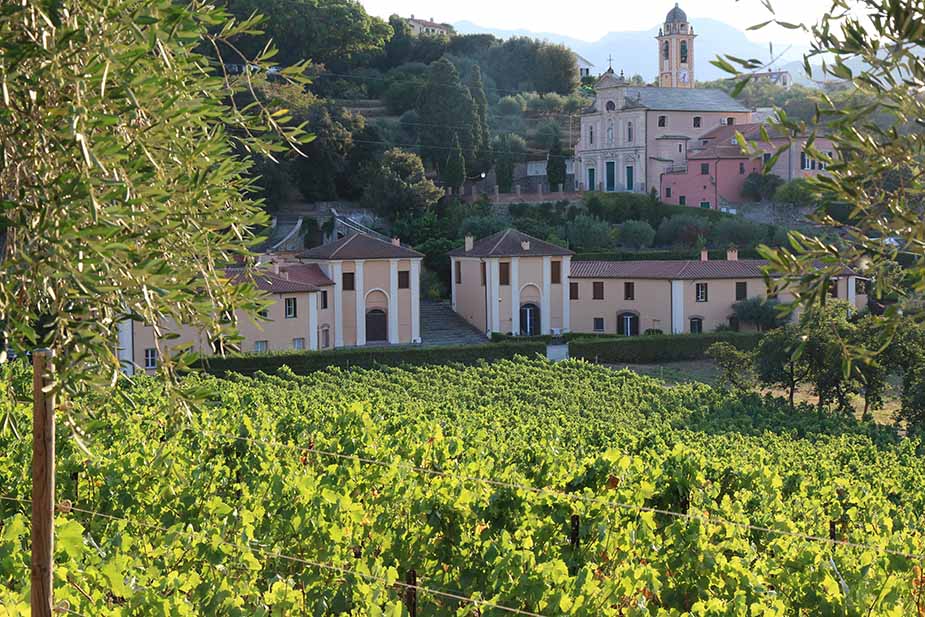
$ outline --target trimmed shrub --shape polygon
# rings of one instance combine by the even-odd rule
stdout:
[[[230,373],[250,375],[258,372],[273,373],[287,365],[295,374],[306,374],[333,367],[348,368],[372,368],[386,366],[461,364],[468,365],[513,358],[518,355],[529,356],[546,353],[546,343],[541,341],[527,340],[514,342],[487,343],[483,345],[437,347],[380,347],[354,348],[315,352],[291,352],[260,354],[241,354],[225,357],[206,357],[199,360],[198,367],[208,373],[220,376]]]
[[[570,344],[570,357],[578,359],[610,364],[624,363],[631,364],[649,364],[703,359],[707,357],[707,350],[716,343],[724,342],[739,350],[753,350],[762,337],[757,333],[713,333],[696,335],[654,335],[641,337],[599,338],[575,339]]]
[[[630,220],[625,222],[622,226],[619,238],[619,244],[625,247],[635,249],[645,248],[651,246],[655,238],[656,233],[654,228],[646,221]]]

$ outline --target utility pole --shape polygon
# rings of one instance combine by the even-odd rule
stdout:
[[[41,349],[33,352],[33,448],[32,475],[33,479],[32,498],[31,563],[31,617],[51,617],[53,613],[53,587],[54,515],[55,475],[55,398],[53,392],[45,390],[52,383],[48,377],[52,372],[53,352],[47,349]]]

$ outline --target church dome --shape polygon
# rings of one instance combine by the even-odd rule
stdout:
[[[674,8],[667,14],[665,24],[680,23],[686,23],[688,22],[686,13],[681,9],[679,7],[678,3],[676,3]]]

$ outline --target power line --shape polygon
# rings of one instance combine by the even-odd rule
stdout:
[[[627,510],[657,514],[688,520],[726,524],[739,528],[840,546],[873,550],[883,553],[912,559],[925,560],[925,554],[908,553],[881,547],[875,545],[844,540],[836,540],[822,536],[773,528],[734,521],[720,517],[713,517],[696,514],[677,512],[665,509],[611,501],[604,499],[571,493],[548,487],[539,487],[481,477],[450,473],[440,470],[420,467],[409,463],[399,463],[399,466],[418,474],[474,482],[496,487],[552,495],[589,503]],[[349,454],[338,453],[295,445],[273,442],[203,430],[202,433],[224,438],[268,446],[276,446],[307,453],[313,453],[339,460],[356,462],[390,468],[395,463]]]
[[[394,78],[356,75],[331,72],[327,71],[316,75],[309,75],[310,80],[322,77],[336,77],[348,79],[353,79],[361,81],[379,81],[384,82],[393,80]],[[506,89],[488,86],[483,85],[483,91],[488,92],[505,93],[515,95],[519,94],[522,95],[530,92],[534,92],[542,96],[553,94],[557,96],[566,97],[571,96],[575,93],[564,95],[557,92],[548,92],[528,91],[513,89]],[[458,86],[447,84],[439,84],[439,87],[455,89]],[[460,79],[460,87],[469,89],[468,84],[464,83]]]
[[[492,608],[506,612],[531,617],[544,617],[542,614],[506,606],[485,600],[475,599],[456,593],[421,585],[389,580],[383,577],[363,573],[331,564],[317,562],[265,549],[260,546],[255,539],[246,541],[248,549],[270,557],[336,572],[346,575],[351,575],[389,585],[396,585],[402,588],[471,604],[476,607],[481,606]],[[147,528],[164,533],[174,533],[176,532],[160,525],[146,523],[82,508],[70,505],[70,511]],[[0,500],[15,502],[26,504],[32,504],[31,500],[0,495]],[[237,544],[230,542],[219,533],[219,540],[225,545],[237,548]],[[192,537],[195,531],[180,531]],[[68,609],[67,612],[80,615]]]

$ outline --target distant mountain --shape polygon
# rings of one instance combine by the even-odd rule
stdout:
[[[605,71],[608,66],[608,56],[613,55],[613,68],[617,71],[623,70],[628,77],[638,73],[651,82],[657,75],[657,45],[654,37],[658,34],[658,27],[645,31],[611,32],[594,43],[552,33],[523,30],[507,30],[485,27],[466,21],[452,24],[457,32],[465,34],[492,34],[504,40],[513,36],[526,36],[565,45],[594,64],[598,73]],[[754,58],[767,61],[771,58],[768,45],[754,42],[748,39],[745,33],[725,23],[710,18],[692,18],[691,22],[697,35],[695,46],[695,74],[698,81],[708,81],[728,76],[709,62],[721,53],[743,58]],[[788,64],[800,59],[804,49],[793,47],[774,64],[793,71],[795,66]],[[799,75],[794,74],[794,78],[801,81],[802,69]],[[775,54],[781,53],[785,49],[775,49]]]

